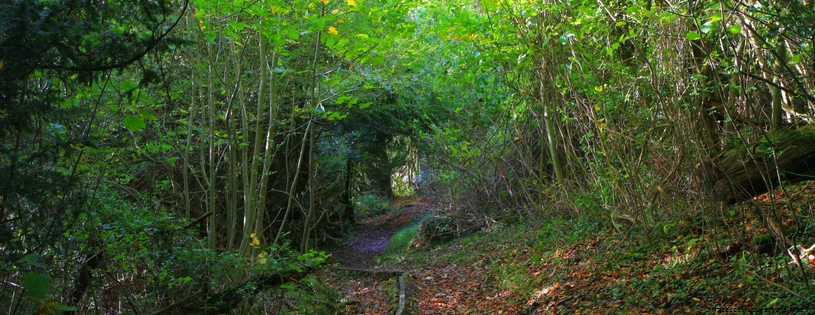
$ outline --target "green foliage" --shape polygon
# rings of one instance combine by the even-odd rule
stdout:
[[[431,215],[424,219],[419,228],[419,233],[424,243],[428,244],[441,243],[457,238],[460,232],[458,227],[452,216],[448,213],[436,213],[438,214]]]
[[[248,267],[246,275],[294,270],[323,262],[319,254],[296,255],[289,246],[307,249],[314,222],[330,216],[319,204],[343,191],[342,203],[351,200],[351,191],[374,191],[353,201],[361,214],[376,215],[388,212],[387,197],[413,191],[408,179],[420,173],[423,193],[455,205],[449,214],[431,217],[392,240],[396,257],[417,234],[435,239],[452,238],[474,217],[512,223],[531,214],[552,218],[567,214],[598,221],[561,230],[542,224],[536,238],[573,238],[598,228],[612,214],[636,219],[633,229],[647,228],[666,239],[686,232],[676,226],[690,217],[702,217],[704,193],[696,179],[694,165],[715,159],[721,148],[738,148],[734,156],[770,160],[787,152],[776,152],[773,145],[790,133],[782,131],[765,136],[761,126],[770,89],[783,88],[790,122],[812,115],[812,33],[813,3],[802,1],[783,6],[752,6],[706,1],[692,4],[574,1],[551,3],[520,1],[402,1],[227,1],[91,2],[26,0],[0,3],[0,249],[1,278],[24,287],[29,298],[7,312],[30,313],[50,299],[64,301],[81,312],[113,311],[105,297],[125,299],[135,313],[177,301],[186,292],[217,288],[240,279],[234,272]],[[292,312],[314,312],[306,306],[331,295],[309,281],[288,286],[301,302]],[[674,280],[679,300],[687,300],[702,283]],[[506,287],[522,287],[519,270],[505,270]],[[784,304],[786,296],[767,296],[763,302]],[[8,291],[1,291],[0,305],[10,304]],[[627,258],[638,259],[646,254],[640,247]],[[188,221],[203,214],[206,220],[187,227]],[[661,291],[662,286],[646,281],[645,287]],[[549,243],[528,239],[536,249]],[[110,279],[131,279],[113,285]]]
[[[36,300],[34,301],[42,302],[50,296],[49,290],[51,278],[48,275],[35,272],[28,272],[21,283],[29,298]]]
[[[354,203],[355,211],[361,215],[376,216],[384,214],[390,211],[389,199],[386,198],[386,197],[375,194],[365,194],[354,199]]]

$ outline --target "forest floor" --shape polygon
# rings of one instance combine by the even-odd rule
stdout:
[[[815,241],[815,224],[804,224],[795,218],[814,217],[815,185],[804,185],[773,193],[777,199],[772,204],[766,194],[688,224],[677,222],[648,230],[607,227],[603,224],[581,219],[556,219],[498,224],[445,243],[411,245],[400,259],[383,259],[382,252],[399,229],[416,221],[429,208],[419,203],[392,213],[363,221],[360,229],[332,252],[341,267],[363,269],[404,271],[413,284],[408,294],[415,314],[725,314],[815,314],[813,292],[813,264],[803,259],[800,267],[793,264],[785,249],[773,248],[770,233],[757,217],[761,213],[777,212],[784,227],[795,241],[808,247]],[[328,284],[340,292],[346,304],[339,314],[393,314],[396,310],[398,291],[396,277],[379,277],[374,273],[367,274],[335,272],[329,277]]]

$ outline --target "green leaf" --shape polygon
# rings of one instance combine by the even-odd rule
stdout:
[[[141,110],[140,109],[139,114],[142,118],[155,121],[157,118],[155,115],[150,112],[146,110]]]
[[[297,31],[293,30],[289,30],[289,31],[287,34],[289,38],[293,40],[297,40],[300,38],[300,34]]]
[[[124,126],[132,131],[138,131],[138,130],[146,127],[146,124],[142,118],[137,116],[129,116],[124,119],[123,124]]]
[[[384,56],[373,56],[375,57],[371,57],[369,61],[371,65],[375,66],[379,66],[383,64],[384,64],[385,59]]]
[[[710,21],[707,23],[715,23],[722,20],[722,14],[717,12],[718,13],[713,14],[713,16],[711,16]]]
[[[76,107],[74,106],[78,105],[78,101],[74,98],[66,98],[60,103],[60,107],[63,109],[64,109],[71,107]]]
[[[29,272],[26,276],[22,283],[22,285],[25,289],[28,295],[36,300],[43,300],[49,296],[49,292],[48,288],[50,283],[50,276],[34,272]]]
[[[560,36],[559,39],[560,44],[565,45],[569,43],[569,37],[574,37],[574,34],[570,33],[565,33]]]
[[[795,55],[793,56],[792,56],[790,60],[792,62],[790,63],[796,64],[794,63],[799,63],[801,59],[801,56],[799,55]]]
[[[701,38],[700,34],[695,31],[691,31],[686,34],[685,38],[692,41],[696,40],[700,40]]]
[[[709,33],[711,30],[715,29],[715,25],[713,23],[709,22],[705,23],[700,27],[701,32],[705,34]]]
[[[342,104],[347,101],[351,99],[353,97],[343,95],[343,96],[338,97],[336,101],[335,100],[335,104],[339,105]]]
[[[23,257],[23,261],[30,265],[35,267],[44,268],[45,266],[38,261],[39,257],[37,254],[29,254]]]
[[[216,34],[213,32],[205,32],[205,39],[209,42],[213,44],[215,44]]]
[[[371,105],[371,104],[369,101],[368,103],[364,103],[359,105],[359,109],[365,109],[370,107]]]
[[[137,86],[136,84],[128,80],[126,80],[120,84],[120,87],[124,90],[131,90],[136,88]]]
[[[728,32],[729,32],[732,34],[741,34],[741,29],[740,25],[734,25],[727,28]]]

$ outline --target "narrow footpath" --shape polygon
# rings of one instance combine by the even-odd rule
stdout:
[[[342,245],[328,251],[338,264],[337,273],[329,277],[328,283],[342,294],[342,304],[338,314],[395,314],[400,308],[400,293],[403,314],[411,314],[405,304],[416,305],[407,301],[415,294],[413,286],[404,284],[400,287],[399,277],[403,274],[403,270],[391,270],[382,268],[376,257],[386,249],[392,237],[403,228],[413,222],[427,210],[422,202],[412,202],[404,201],[395,203],[398,210],[380,216],[360,219],[358,230],[343,240]]]

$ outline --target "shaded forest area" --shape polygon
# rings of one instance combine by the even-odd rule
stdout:
[[[747,213],[734,205],[815,177],[815,132],[810,125],[815,109],[815,5],[810,1],[543,1],[503,0],[459,1],[386,0],[150,1],[21,0],[0,2],[0,305],[6,314],[134,314],[313,313],[318,305],[331,310],[331,289],[316,275],[333,264],[325,252],[356,227],[360,216],[388,211],[387,202],[397,196],[421,195],[458,237],[480,229],[499,229],[503,223],[575,218],[615,230],[621,247],[636,237],[652,240],[686,232],[717,236],[717,228]],[[773,193],[766,195],[773,207],[750,209],[767,232],[769,250],[744,247],[740,255],[790,255],[800,267],[808,259],[786,249],[815,242],[812,207],[774,207],[782,201]],[[774,283],[778,291],[811,298],[812,271],[804,268],[800,274]]]

